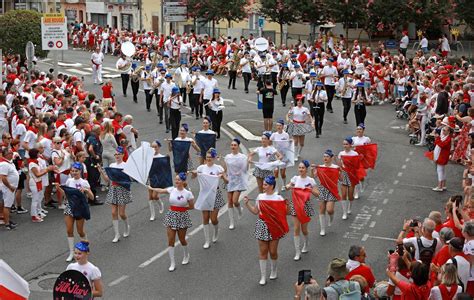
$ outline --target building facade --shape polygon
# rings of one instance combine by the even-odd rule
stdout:
[[[141,17],[140,12],[139,0],[120,0],[98,1],[93,1],[87,0],[85,4],[86,8],[86,21],[103,26],[107,25],[118,28],[122,30],[129,30],[134,31],[139,30]]]

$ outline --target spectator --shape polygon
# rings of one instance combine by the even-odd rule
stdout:
[[[462,287],[458,285],[457,274],[457,270],[454,264],[446,264],[441,268],[440,277],[441,284],[438,286],[436,286],[431,289],[429,299],[431,300],[435,300],[454,299],[456,295],[462,292]]]
[[[386,273],[391,281],[400,289],[401,293],[401,299],[428,299],[431,289],[431,285],[429,281],[429,265],[422,263],[418,262],[414,262],[411,266],[411,277],[414,282],[408,283],[399,279],[391,272],[387,269]]]
[[[375,282],[375,278],[372,271],[370,267],[365,264],[366,256],[366,251],[364,247],[356,245],[350,247],[348,255],[349,259],[346,265],[349,272],[345,279],[349,280],[355,275],[360,275],[366,280],[366,284],[367,288],[365,289],[361,289],[365,292],[368,292],[370,288],[374,287]]]
[[[464,241],[461,238],[455,237],[448,242],[449,246],[449,253],[451,257],[445,264],[454,264],[457,269],[458,278],[460,282],[458,282],[464,290],[466,290],[468,281],[470,276],[470,269],[471,269],[469,261],[464,257],[463,252]]]
[[[435,223],[430,219],[426,218],[423,223],[420,230],[418,221],[415,225],[411,219],[405,222],[403,229],[400,233],[396,243],[401,244],[402,242],[405,246],[411,244],[415,247],[415,259],[420,261],[421,253],[425,255],[422,259],[426,259],[428,264],[429,264],[436,253],[440,250],[442,246],[440,241],[433,237],[433,232],[435,228]],[[404,238],[406,233],[410,228],[414,228],[416,234],[420,234],[419,237]]]
[[[328,268],[328,272],[329,276],[328,280],[329,282],[328,286],[323,289],[323,295],[324,299],[331,300],[338,300],[341,294],[350,293],[356,295],[361,296],[361,290],[360,286],[358,282],[349,281],[345,279],[349,272],[346,266],[347,262],[346,260],[339,258],[335,258],[331,260]]]
[[[304,283],[298,284],[298,282],[296,282],[294,286],[295,290],[295,294],[294,299],[297,300],[301,299],[304,290],[303,300],[320,300],[321,298],[321,289],[315,279],[311,278],[310,283],[305,285]]]

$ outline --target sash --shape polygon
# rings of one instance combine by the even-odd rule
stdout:
[[[304,207],[307,201],[310,201],[311,193],[311,189],[305,188],[293,188],[292,191],[292,198],[293,204],[296,214],[296,216],[302,225],[303,224],[308,223],[311,219],[306,213],[304,209]]]
[[[260,212],[259,216],[266,224],[271,235],[273,240],[280,238],[289,232],[289,228],[286,217],[287,212],[286,201],[259,200],[258,203]]]
[[[217,190],[220,178],[216,175],[198,174],[197,178],[199,183],[200,189],[199,195],[195,205],[195,209],[203,211],[210,211],[214,210],[215,203]]]
[[[341,198],[339,194],[338,186],[338,182],[340,175],[340,170],[339,168],[335,168],[322,166],[317,166],[315,173],[317,174],[315,174],[318,178],[322,186],[328,190],[331,194],[335,196],[337,200],[341,200]]]
[[[185,141],[173,140],[172,142],[173,160],[175,172],[178,173],[183,172],[187,172],[188,164],[189,152],[191,144],[191,142],[189,141]]]

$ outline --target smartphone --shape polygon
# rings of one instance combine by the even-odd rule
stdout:
[[[389,250],[388,259],[389,261],[388,265],[388,269],[392,272],[396,272],[398,269],[398,262],[399,254],[393,250]]]
[[[311,276],[311,270],[300,270],[298,274],[298,285],[302,284],[300,283],[309,284],[312,277]]]

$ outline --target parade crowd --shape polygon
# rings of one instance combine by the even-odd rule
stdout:
[[[389,52],[381,42],[376,49],[327,34],[312,43],[276,46],[272,41],[262,52],[253,36],[237,38],[197,36],[194,32],[166,35],[149,32],[128,32],[94,25],[72,24],[70,38],[74,47],[90,51],[94,84],[101,84],[102,96],[87,92],[82,78],[33,70],[30,81],[18,55],[3,57],[5,83],[0,92],[0,129],[1,139],[0,173],[2,198],[0,231],[10,230],[21,231],[16,214],[30,213],[32,223],[46,222],[48,213],[63,209],[69,253],[66,262],[77,261],[67,267],[86,273],[97,298],[104,293],[99,268],[88,262],[89,247],[86,225],[90,206],[103,204],[99,191],[107,192],[105,202],[110,205],[115,244],[132,233],[125,207],[132,202],[131,182],[115,171],[123,169],[130,155],[140,146],[133,116],[121,114],[114,95],[119,89],[126,98],[130,87],[134,103],[144,98],[145,110],[151,112],[154,98],[158,124],[165,123],[166,135],[149,142],[154,152],[152,169],[170,162],[169,157],[184,155],[179,165],[172,159],[173,178],[168,186],[150,177],[148,185],[150,221],[156,220],[155,205],[163,216],[163,224],[167,229],[170,272],[176,271],[175,244],[177,236],[183,249],[182,266],[191,262],[185,232],[193,226],[189,214],[198,209],[203,216],[204,250],[217,243],[220,231],[218,211],[227,204],[230,231],[246,210],[257,217],[254,234],[259,246],[260,286],[278,277],[278,242],[288,234],[293,234],[296,261],[311,255],[309,221],[318,214],[320,236],[326,236],[332,226],[343,226],[351,213],[354,201],[363,201],[367,170],[377,168],[377,137],[366,137],[366,116],[374,105],[394,106],[394,116],[407,120],[407,140],[419,147],[426,147],[426,163],[436,163],[438,181],[432,191],[447,194],[444,212],[432,206],[421,220],[400,220],[401,231],[387,257],[387,272],[384,278],[375,278],[370,266],[365,263],[366,249],[360,245],[351,245],[347,257],[330,259],[326,283],[303,276],[294,286],[296,299],[471,299],[474,294],[474,218],[472,149],[474,138],[474,70],[466,59],[452,59],[446,37],[441,37],[439,49],[429,49],[425,36],[421,42],[421,49],[407,56],[408,36],[404,31],[398,53]],[[249,93],[249,84],[256,83],[259,106],[264,118],[260,146],[246,155],[240,152],[240,138],[231,139],[229,149],[216,149],[216,140],[220,139],[225,107],[221,94],[225,92],[214,76],[228,77],[228,89],[236,89],[236,82],[243,79],[245,93]],[[304,151],[306,135],[324,140],[323,127],[325,114],[333,112],[336,97],[342,99],[341,122],[345,124],[352,109],[356,120],[353,136],[341,137],[341,149],[327,149],[319,160],[309,162]],[[110,80],[104,82],[101,73],[104,55],[117,55],[116,65],[121,74],[122,86],[114,88]],[[180,120],[184,112],[202,121],[202,128],[194,130]],[[455,164],[464,165],[462,178],[446,178],[446,168]],[[255,176],[258,188],[257,197],[240,195],[248,189],[250,176]],[[187,189],[187,182],[196,177],[201,188],[194,191]],[[274,118],[274,108],[280,103],[289,113]],[[298,174],[287,180],[286,168],[294,168]],[[449,188],[463,187],[463,194],[452,195]],[[124,49],[131,44],[133,48],[128,56]],[[270,274],[267,278],[268,257],[270,261]],[[75,230],[81,242],[76,243]],[[140,85],[145,95],[139,95]]]

